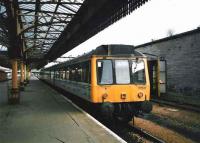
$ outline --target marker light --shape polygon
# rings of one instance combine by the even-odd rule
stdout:
[[[143,93],[141,92],[138,93],[138,98],[142,98],[143,97]]]
[[[126,93],[121,93],[121,99],[126,99]]]

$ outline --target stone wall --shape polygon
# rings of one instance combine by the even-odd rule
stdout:
[[[138,46],[136,46],[136,50],[144,53],[148,53],[156,55],[165,58],[167,63],[167,91],[174,91],[188,95],[199,95],[200,97],[200,29],[195,30],[180,34],[170,37],[162,39]]]

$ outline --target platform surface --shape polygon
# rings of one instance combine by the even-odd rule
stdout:
[[[100,143],[104,142],[109,143],[121,142],[107,131],[102,127],[68,102],[58,93],[47,85],[35,78],[32,78],[29,85],[25,87],[25,91],[21,93],[21,103],[18,105],[9,105],[6,103],[7,99],[6,90],[7,82],[1,82],[0,85],[0,143]]]

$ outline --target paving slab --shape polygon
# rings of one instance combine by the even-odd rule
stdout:
[[[0,143],[100,143],[104,142],[107,143],[111,143],[124,142],[118,138],[117,138],[94,121],[85,114],[76,108],[69,102],[64,99],[60,94],[51,88],[47,85],[35,78],[32,78],[29,85],[25,87],[25,91],[21,93],[21,101],[19,105],[8,105],[6,101],[6,93],[4,95],[3,91],[5,92],[7,91],[1,87],[6,87],[6,83],[0,83],[0,101]]]

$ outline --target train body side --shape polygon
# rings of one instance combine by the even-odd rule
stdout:
[[[1,70],[0,71],[0,81],[4,81],[7,80],[7,73],[5,71]]]
[[[40,76],[39,78],[47,82],[52,85],[60,88],[68,92],[74,94],[72,95],[78,96],[90,102],[92,102],[91,99],[91,84],[89,83],[74,81],[70,80],[65,78],[65,75],[57,76],[56,75],[57,72],[64,73],[65,73],[64,70],[61,70],[56,68],[51,70],[46,71],[48,70],[41,71]]]
[[[91,83],[86,83],[68,80],[60,78],[56,78],[55,76],[55,72],[59,71],[55,69],[52,73],[52,71],[43,71],[43,73],[40,78],[50,83],[78,96],[84,99],[94,103],[110,102],[114,103],[129,102],[136,102],[149,101],[150,99],[150,86],[148,72],[147,64],[147,60],[144,58],[141,59],[144,61],[145,69],[145,84],[117,84],[103,85],[99,85],[97,79],[97,60],[100,60],[104,58],[102,57],[98,56],[93,56],[90,60],[90,73]],[[115,59],[117,58],[109,58],[107,59]]]

